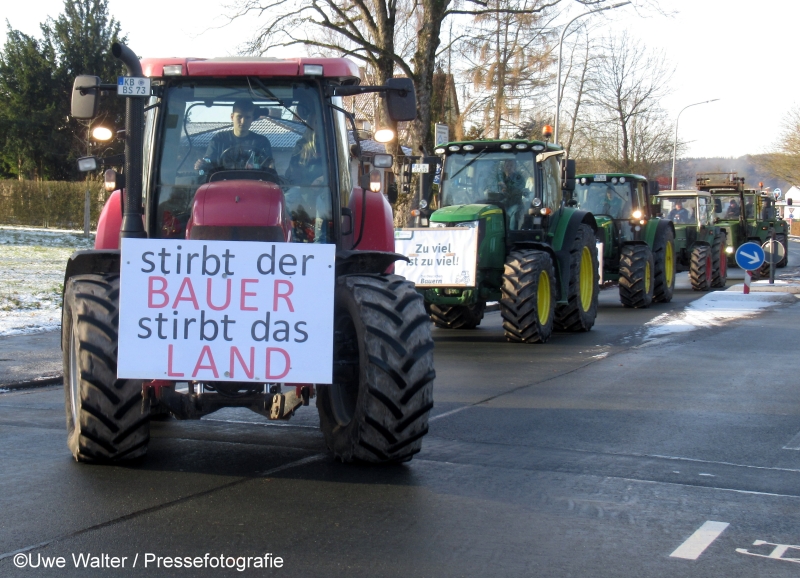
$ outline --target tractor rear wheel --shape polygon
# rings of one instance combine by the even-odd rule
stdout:
[[[67,444],[76,460],[90,462],[116,462],[140,458],[146,454],[150,436],[149,407],[142,403],[142,382],[138,380],[117,379],[117,362],[119,299],[119,275],[80,275],[69,279],[65,290],[62,323],[62,342],[67,434]]]
[[[543,251],[527,249],[512,250],[506,260],[501,293],[500,307],[506,339],[511,342],[528,343],[543,343],[549,339],[553,330],[555,303],[555,276],[553,264],[549,254]]]
[[[725,251],[727,244],[727,237],[726,233],[722,232],[715,237],[711,250],[712,262],[712,281],[711,286],[715,288],[720,288],[725,287],[727,280],[727,255]]]
[[[333,385],[319,386],[317,401],[321,427],[328,447],[335,457],[344,462],[359,460],[376,463],[407,461],[421,449],[422,438],[428,431],[428,415],[433,406],[433,382],[435,377],[430,319],[425,310],[423,299],[416,291],[413,284],[396,275],[347,275],[337,279],[335,291],[334,334],[334,366]]]
[[[634,308],[646,308],[652,304],[654,292],[654,273],[655,267],[653,253],[647,245],[623,245],[621,252],[619,274],[619,288],[620,300],[625,307]]]
[[[568,298],[568,303],[561,305],[556,305],[554,326],[557,330],[566,331],[589,331],[594,324],[597,313],[599,290],[599,280],[597,248],[594,234],[589,226],[581,223],[570,250],[570,262]]]
[[[653,248],[654,266],[654,280],[653,301],[658,302],[667,302],[671,301],[674,291],[676,272],[676,255],[674,245],[674,233],[670,227],[664,227],[656,236]]]
[[[429,307],[431,319],[437,327],[447,329],[474,329],[479,325],[484,315],[485,305],[485,301],[481,301],[471,305],[462,305],[452,306],[432,304]]]
[[[712,285],[712,275],[713,269],[711,249],[708,245],[699,245],[694,247],[691,253],[689,276],[692,288],[697,291],[708,291]]]

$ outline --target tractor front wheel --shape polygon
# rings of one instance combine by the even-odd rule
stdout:
[[[634,308],[645,308],[650,306],[653,300],[654,290],[654,270],[655,270],[653,253],[647,245],[624,245],[621,250],[619,288],[620,300],[625,307]]]
[[[568,303],[556,306],[555,315],[555,329],[563,331],[589,331],[594,324],[597,313],[599,290],[599,278],[597,248],[594,235],[590,227],[581,223],[570,250],[570,262],[568,298]]]
[[[438,328],[449,329],[473,329],[480,325],[484,315],[485,305],[485,301],[481,301],[471,305],[460,305],[452,306],[432,304],[429,307],[431,319]]]
[[[508,341],[523,343],[543,343],[549,339],[553,330],[555,303],[555,277],[553,264],[549,254],[543,251],[527,249],[513,250],[507,258],[505,265],[500,306],[505,336]]]
[[[65,290],[62,323],[62,342],[67,433],[67,444],[76,460],[88,462],[116,462],[140,458],[146,454],[150,436],[149,409],[142,402],[142,382],[138,380],[117,379],[117,362],[119,299],[119,275],[81,275],[69,279]]]
[[[715,237],[711,250],[712,262],[712,281],[711,286],[715,288],[721,288],[725,287],[727,280],[727,255],[725,251],[727,244],[727,237],[726,233],[722,232]]]
[[[328,447],[335,457],[344,462],[359,460],[376,463],[409,461],[421,449],[422,439],[428,431],[428,415],[433,406],[433,383],[435,377],[430,319],[425,310],[423,299],[416,291],[413,284],[396,275],[347,275],[337,279],[335,291],[334,332],[334,372],[332,385],[320,386],[317,401],[321,427]]]
[[[674,244],[674,234],[671,228],[665,227],[662,231],[658,232],[653,246],[654,268],[655,266],[654,280],[653,301],[658,302],[670,302],[673,296],[676,274],[676,256]]]
[[[691,256],[689,275],[690,280],[693,290],[700,291],[707,291],[712,287],[713,269],[711,247],[707,245],[698,245],[693,248]]]

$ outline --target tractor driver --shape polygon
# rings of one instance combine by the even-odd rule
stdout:
[[[725,217],[726,219],[733,218],[737,218],[741,215],[741,210],[737,202],[732,198],[728,207],[727,208]]]
[[[673,208],[669,213],[667,218],[677,223],[687,223],[689,220],[689,213],[687,209],[683,208],[681,201],[676,201]]]
[[[251,169],[263,170],[277,174],[270,142],[265,136],[250,132],[250,127],[255,118],[255,104],[250,99],[240,99],[233,102],[231,117],[233,127],[231,131],[218,132],[211,140],[204,156],[195,163],[195,169],[210,168]]]

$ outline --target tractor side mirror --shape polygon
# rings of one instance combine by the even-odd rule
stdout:
[[[98,158],[94,156],[88,156],[77,159],[78,170],[81,172],[87,172],[97,170],[99,166],[100,162]]]
[[[396,122],[410,121],[416,119],[416,97],[412,80],[408,78],[392,78],[387,80],[386,85],[389,89],[386,94],[388,114],[391,119]]]
[[[568,191],[572,192],[575,188],[576,164],[574,159],[564,159],[562,166],[562,189]]]
[[[76,76],[73,86],[71,105],[71,116],[77,119],[92,119],[97,115],[99,94],[100,77],[88,75]]]
[[[373,167],[377,168],[388,169],[393,166],[393,155],[389,154],[375,154],[373,158],[372,163]]]

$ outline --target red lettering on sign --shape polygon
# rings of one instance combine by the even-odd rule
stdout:
[[[257,311],[259,307],[250,307],[246,306],[245,301],[246,297],[258,295],[254,292],[250,292],[246,291],[246,285],[249,283],[258,283],[258,279],[242,279],[241,282],[240,310],[245,311]]]
[[[215,378],[219,377],[215,362],[209,346],[205,345],[202,349],[192,375],[193,378],[197,376],[198,372],[203,369],[212,371]],[[209,360],[209,365],[201,365],[206,355]]]
[[[243,358],[236,346],[232,346],[230,352],[230,377],[234,379],[234,358],[238,358],[239,362],[248,378],[253,380],[254,376],[255,347],[250,347],[250,353],[249,368],[245,363]]]
[[[270,380],[277,380],[286,376],[291,368],[290,363],[290,357],[287,351],[280,348],[274,348],[268,347],[266,350],[266,375],[265,379]],[[271,368],[272,352],[281,354],[283,356],[285,365],[282,373],[275,375],[271,374]]]
[[[289,296],[293,293],[293,286],[291,282],[286,280],[275,280],[274,285],[273,307],[273,311],[278,311],[278,300],[283,299],[288,306],[290,312],[295,312]],[[284,285],[288,288],[285,293],[281,293],[279,289],[280,285]]]
[[[174,302],[172,308],[176,309],[180,301],[188,301],[192,303],[195,310],[199,310],[199,307],[191,281],[190,277],[185,277],[182,282]],[[189,296],[183,296],[185,288],[188,292]]]
[[[207,303],[209,307],[213,310],[218,311],[226,309],[230,305],[231,297],[231,279],[226,279],[226,299],[224,304],[219,307],[215,306],[212,302],[212,280],[213,280],[210,276],[207,281]]]
[[[173,371],[173,345],[169,343],[168,348],[168,376],[173,377],[183,377],[185,373],[178,373]]]
[[[168,284],[166,278],[158,276],[150,276],[148,279],[148,308],[163,308],[169,303],[169,297],[166,290]],[[159,304],[155,304],[153,298],[154,294],[156,294],[163,298],[163,302]],[[154,287],[154,281],[158,281],[162,284],[159,290]]]

